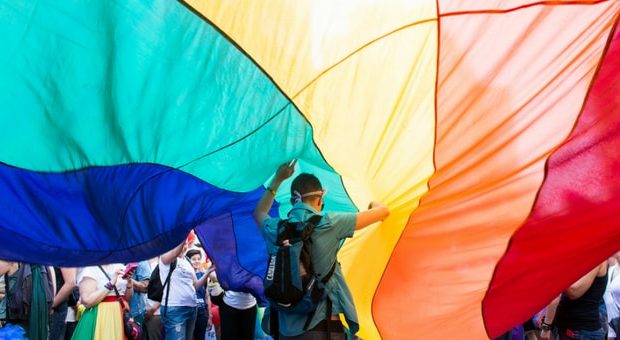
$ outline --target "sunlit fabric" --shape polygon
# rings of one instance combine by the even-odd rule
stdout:
[[[619,248],[620,101],[620,0],[578,1],[346,1],[144,1],[128,2],[36,1],[0,3],[0,144],[0,258],[72,266],[146,259],[170,250],[195,228],[225,287],[252,292],[260,299],[266,262],[265,245],[250,215],[278,164],[298,158],[297,172],[316,173],[328,190],[325,210],[352,212],[365,209],[371,200],[382,200],[392,212],[385,222],[366,228],[344,243],[339,259],[355,299],[363,339],[480,338],[496,337],[534,314],[573,281]],[[273,215],[285,216],[290,206],[287,180],[277,194]]]

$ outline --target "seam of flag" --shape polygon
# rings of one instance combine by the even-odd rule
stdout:
[[[435,21],[437,21],[437,18],[429,18],[426,19],[415,21],[399,27],[389,32],[375,38],[362,45],[331,65],[320,72],[311,80],[304,86],[294,94],[291,98],[296,98],[309,87],[321,78],[327,73],[336,67],[344,62],[371,45],[381,40],[401,31],[411,27]]]
[[[602,3],[608,2],[612,0],[601,0],[591,1],[583,0],[581,1],[577,0],[575,1],[541,1],[505,9],[490,10],[481,10],[461,11],[441,13],[438,17],[444,17],[465,15],[486,14],[503,14],[538,6],[569,6],[580,5],[578,6],[587,5],[597,5]]]
[[[432,163],[433,161],[433,173],[426,182],[427,191],[421,195],[417,207],[413,208],[402,231],[397,240],[394,247],[391,251],[392,255],[388,259],[374,292],[371,305],[371,314],[374,310],[374,302],[378,293],[378,289],[381,284],[393,258],[392,256],[395,249],[398,245],[413,216],[413,213],[420,207],[425,196],[427,196],[430,191],[430,181],[435,176],[437,168],[435,154],[437,143],[438,111],[437,107],[438,101],[438,88],[439,82],[438,82],[440,58],[440,31],[439,8],[439,0],[435,0],[437,17],[436,19],[425,20],[424,22],[435,21],[437,22],[436,44],[436,63],[434,93],[434,133],[433,156]],[[377,326],[373,315],[372,319],[378,334],[382,337],[380,329]],[[413,25],[407,25],[408,27]]]
[[[7,233],[15,235],[17,239],[26,239],[36,243],[41,246],[51,249],[55,249],[63,251],[97,254],[107,254],[102,258],[97,261],[102,261],[110,255],[116,252],[130,250],[128,249],[136,248],[149,243],[160,238],[164,238],[170,235],[179,235],[181,230],[183,232],[192,228],[199,223],[195,221],[191,221],[178,224],[161,234],[159,234],[155,237],[133,245],[128,247],[120,248],[116,248],[112,250],[91,250],[87,248],[69,249],[63,246],[53,245],[44,243],[40,240],[34,240],[29,237],[6,228],[0,226],[0,230],[4,233]]]
[[[238,44],[225,32],[213,22],[196,10],[188,3],[183,0],[178,1],[198,17],[214,28],[214,29],[240,52],[246,56],[271,82],[286,99],[289,102],[279,110],[262,125],[257,128],[241,139],[244,139],[255,133],[266,125],[270,121],[282,112],[290,105],[294,107],[296,111],[300,113],[301,117],[306,121],[314,132],[314,129],[312,124],[297,106],[292,99],[253,57]],[[348,199],[352,206],[356,207],[340,175],[336,171],[324,155],[321,149],[317,146],[313,133],[312,137],[312,141],[316,149],[325,163],[338,175],[344,191]],[[232,145],[231,144],[211,152],[213,153]],[[183,165],[184,167],[197,160],[197,159]],[[201,158],[208,156],[208,154],[200,157]]]

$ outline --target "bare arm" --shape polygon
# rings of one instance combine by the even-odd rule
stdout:
[[[182,252],[186,242],[184,241],[176,247],[162,255],[160,257],[161,262],[166,265],[170,265]]]
[[[146,312],[145,319],[146,320],[150,319],[154,314],[160,306],[160,303],[154,301],[154,303],[148,307]]]
[[[88,308],[92,308],[102,301],[112,289],[108,289],[104,287],[98,288],[97,282],[94,278],[88,277],[84,277],[81,281],[79,285],[80,299],[83,304]],[[110,278],[109,284],[115,285],[121,278],[123,274],[123,269],[119,269]],[[129,300],[131,295],[127,296],[127,291],[125,295]]]
[[[565,294],[571,299],[577,299],[581,297],[591,286],[599,271],[603,265],[603,263],[593,269],[574,283],[565,290]]]
[[[555,316],[557,308],[558,305],[560,300],[560,296],[558,296],[552,300],[547,307],[545,314],[545,320],[544,322],[548,324],[552,324],[554,321]]]
[[[146,279],[141,281],[137,281],[133,279],[131,279],[133,286],[134,291],[140,292],[143,293],[147,292],[148,286],[150,279]]]
[[[82,302],[86,308],[91,308],[95,306],[103,300],[107,295],[110,291],[105,288],[98,288],[96,279],[91,278],[87,277],[82,279],[79,286],[80,296]],[[115,278],[112,279],[115,280]]]
[[[279,188],[282,182],[293,174],[296,161],[291,161],[293,162],[283,164],[279,167],[274,177],[259,201],[253,213],[253,217],[257,226],[260,228],[264,221],[270,218],[269,211],[272,207],[275,193]]]
[[[125,301],[127,302],[131,300],[133,296],[134,287],[133,286],[132,281],[134,281],[130,279],[127,281],[127,285],[125,291]]]
[[[357,213],[357,219],[355,228],[358,230],[362,229],[372,224],[377,222],[382,221],[389,216],[390,212],[388,207],[383,204],[379,202],[371,202],[368,210],[361,212]]]
[[[211,265],[208,269],[207,274],[212,282],[218,282],[215,270],[216,270],[216,266],[215,265]]]
[[[17,262],[9,262],[0,260],[0,280],[4,280],[3,279],[4,274],[11,275],[19,268]],[[0,300],[4,299],[5,295],[3,291],[0,294]],[[9,287],[5,287],[5,292],[8,288]]]
[[[15,271],[17,267],[17,263],[15,262],[9,262],[1,260],[0,261],[0,276],[1,276],[8,273],[9,275],[13,273]]]
[[[546,309],[544,319],[544,323],[549,325],[553,324],[557,308],[558,305],[560,300],[560,296],[557,296],[555,299],[550,302]],[[542,330],[541,333],[541,339],[543,340],[547,340],[551,339],[551,330]]]
[[[69,296],[73,290],[76,285],[76,268],[60,268],[60,269],[64,282],[58,291],[58,292],[54,298],[53,307],[56,307],[64,302]]]
[[[210,296],[210,295],[207,291],[207,293],[205,296],[206,301],[207,317],[207,328],[211,327],[213,324],[212,308],[212,304]],[[207,277],[209,276],[207,275],[206,275]]]
[[[58,287],[56,285],[56,278],[54,268],[50,266],[48,266],[47,269],[48,275],[51,281],[53,289],[53,294],[56,295],[58,291]]]
[[[210,276],[205,273],[199,280],[195,274],[194,276],[194,285],[195,289],[199,289],[202,286],[206,286],[206,285],[208,281],[209,277]]]

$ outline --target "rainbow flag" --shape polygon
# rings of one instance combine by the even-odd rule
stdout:
[[[181,242],[192,228],[219,266],[218,273],[227,287],[249,291],[260,297],[266,262],[265,245],[250,215],[277,165],[298,158],[298,171],[315,173],[328,189],[326,210],[359,211],[375,198],[388,204],[392,212],[386,222],[366,228],[345,243],[339,256],[358,309],[363,339],[478,338],[496,337],[534,314],[567,286],[617,250],[620,239],[620,41],[620,0],[510,1],[326,1],[76,1],[33,0],[0,3],[0,233],[0,258],[70,266],[143,259],[160,254]],[[276,196],[281,217],[290,205],[286,184]]]

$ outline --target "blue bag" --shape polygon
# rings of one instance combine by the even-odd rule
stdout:
[[[312,245],[311,235],[320,221],[321,215],[314,215],[305,222],[291,222],[282,219],[278,224],[278,233],[276,243],[277,251],[270,256],[264,282],[265,294],[272,308],[281,311],[294,313],[307,314],[313,312],[321,301],[326,298],[325,286],[335,270],[335,262],[328,274],[319,280],[314,270],[310,254]],[[289,243],[284,245],[285,240]]]

